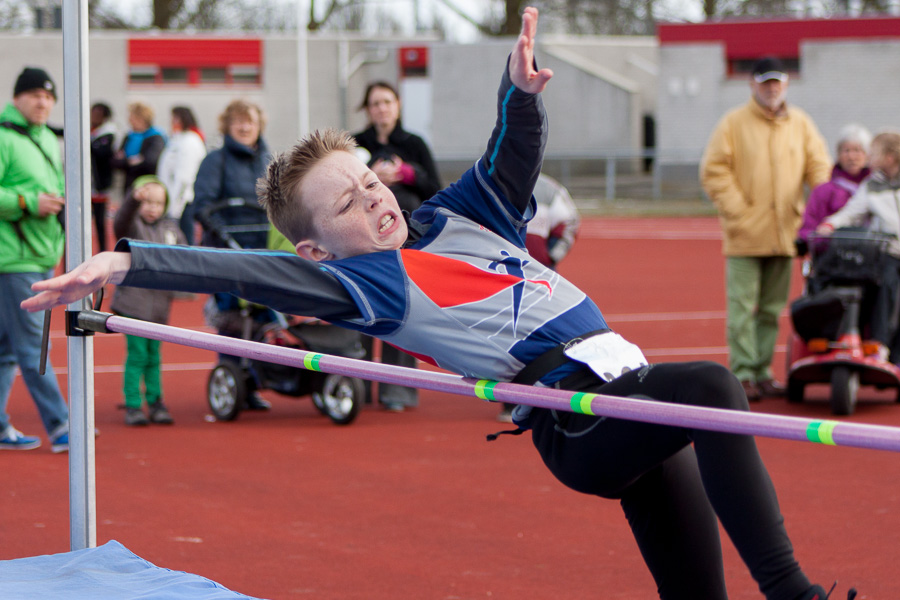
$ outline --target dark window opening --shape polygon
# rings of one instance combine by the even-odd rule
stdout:
[[[749,76],[752,71],[754,65],[758,58],[751,59],[730,59],[728,64],[729,68],[729,75],[734,77]],[[797,57],[778,57],[781,61],[789,76],[796,77],[800,75],[800,59]]]

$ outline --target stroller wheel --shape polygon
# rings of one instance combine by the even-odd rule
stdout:
[[[220,362],[210,374],[207,387],[208,401],[211,411],[218,420],[225,421],[234,420],[238,415],[247,398],[248,393],[245,372],[237,365],[230,362]]]
[[[859,386],[859,372],[845,367],[835,367],[831,374],[831,406],[833,414],[838,415],[850,415],[854,412],[857,399],[857,395]]]
[[[313,403],[322,413],[330,418],[335,424],[344,425],[352,423],[358,415],[364,394],[364,386],[362,381],[356,378],[333,374],[326,375],[321,391],[312,393]]]

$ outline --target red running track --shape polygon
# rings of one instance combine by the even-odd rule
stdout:
[[[125,428],[119,408],[124,338],[115,334],[95,337],[96,375],[97,543],[115,539],[158,566],[200,574],[239,592],[264,598],[334,600],[458,599],[653,598],[656,593],[617,503],[570,492],[546,472],[527,438],[505,438],[486,444],[484,435],[506,428],[493,420],[498,407],[471,399],[424,392],[419,409],[398,415],[367,407],[351,427],[335,427],[307,401],[265,394],[275,404],[271,413],[244,413],[233,423],[211,422],[205,402],[205,380],[215,358],[210,352],[164,345],[166,399],[177,422],[174,427]],[[596,299],[612,326],[656,361],[710,359],[725,363],[723,263],[715,218],[617,219],[587,219],[582,236],[560,270]],[[837,579],[840,598],[852,584],[865,599],[900,599],[900,544],[900,485],[895,481],[900,455],[760,438],[759,445],[774,480],[799,561],[813,579],[828,584]],[[0,560],[69,550],[67,463],[63,455],[52,455],[46,443],[40,450],[0,454],[4,482],[0,491]],[[900,410],[886,393],[863,388],[854,421],[900,427]],[[736,600],[762,597],[723,533],[729,595]],[[832,419],[822,387],[811,401],[797,407],[775,399],[752,406],[755,411]],[[29,433],[40,432],[39,420],[21,381],[15,383],[9,409],[16,427]],[[201,300],[177,303],[173,325],[202,328]],[[60,315],[55,315],[53,360],[65,387],[65,348]],[[783,376],[784,351],[778,351],[776,367]]]

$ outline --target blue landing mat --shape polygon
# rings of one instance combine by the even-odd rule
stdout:
[[[197,575],[158,567],[133,553],[117,541],[110,541],[103,546],[59,554],[0,561],[0,598],[7,600],[62,599],[69,600],[259,600],[230,590],[213,581]]]

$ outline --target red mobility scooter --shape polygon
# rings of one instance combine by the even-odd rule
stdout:
[[[834,415],[850,415],[855,411],[859,386],[872,385],[879,389],[896,388],[900,399],[900,367],[878,356],[877,344],[863,342],[871,310],[871,301],[881,281],[886,248],[893,237],[855,228],[837,230],[831,236],[810,235],[808,242],[810,257],[803,267],[806,279],[806,294],[791,304],[791,317],[794,330],[788,344],[787,361],[787,397],[790,402],[802,403],[806,385],[814,383],[831,384],[830,406]]]

